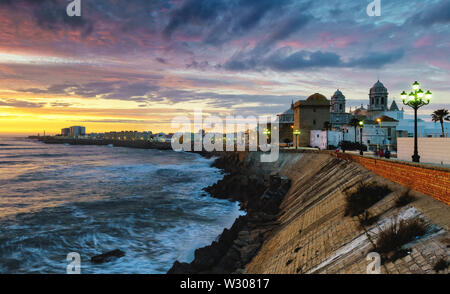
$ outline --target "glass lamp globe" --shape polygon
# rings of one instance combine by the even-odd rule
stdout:
[[[406,100],[408,97],[408,95],[404,90],[401,94],[401,96],[402,100]]]
[[[424,92],[420,89],[417,93],[417,95],[419,98],[423,98],[424,94]]]

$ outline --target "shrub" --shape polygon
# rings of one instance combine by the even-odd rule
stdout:
[[[424,222],[417,218],[410,220],[402,220],[398,223],[396,222],[386,229],[379,234],[376,244],[376,249],[378,253],[383,254],[393,253],[395,257],[395,255],[400,251],[402,246],[412,241],[416,238],[425,235],[428,227]]]
[[[411,195],[409,190],[408,190],[399,197],[396,199],[395,204],[396,207],[402,207],[414,201],[415,201],[415,197]]]
[[[346,196],[346,204],[345,215],[356,216],[362,213],[376,203],[382,199],[392,191],[385,185],[381,185],[374,183],[360,183],[356,191],[352,193],[348,193]]]
[[[449,264],[446,260],[445,258],[441,258],[434,266],[433,269],[437,272],[439,272],[448,268]]]
[[[361,227],[369,226],[373,224],[378,221],[379,217],[379,215],[374,216],[370,216],[369,212],[367,211],[365,211],[359,219],[359,220]]]

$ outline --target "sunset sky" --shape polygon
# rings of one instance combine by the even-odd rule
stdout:
[[[171,119],[179,115],[188,115],[199,107],[205,114],[230,115],[255,115],[280,113],[290,107],[291,100],[300,100],[318,91],[329,98],[339,88],[347,98],[349,107],[367,105],[369,89],[379,78],[390,91],[389,104],[394,96],[401,107],[399,94],[417,80],[434,94],[432,104],[420,111],[426,119],[434,109],[450,107],[450,0],[382,0],[382,16],[370,18],[365,11],[370,0],[335,0],[323,1],[279,0],[82,0],[82,16],[69,18],[66,13],[67,0],[0,0],[0,134],[58,133],[61,128],[73,125],[85,125],[89,133],[113,130],[148,130],[169,132]]]

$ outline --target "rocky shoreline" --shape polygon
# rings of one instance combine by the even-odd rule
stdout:
[[[241,209],[246,210],[246,215],[238,218],[230,229],[225,229],[219,237],[211,245],[195,250],[194,259],[191,263],[181,263],[176,260],[167,274],[216,274],[245,273],[245,267],[258,252],[264,241],[270,237],[274,229],[278,228],[277,215],[280,211],[279,206],[290,188],[291,180],[273,173],[268,177],[256,173],[254,168],[250,162],[244,160],[248,152],[211,152],[201,151],[196,153],[207,158],[218,157],[212,165],[223,170],[225,174],[224,178],[217,183],[204,189],[213,197],[221,199],[227,199],[240,202]],[[116,147],[122,147],[146,149],[172,150],[169,143],[160,143],[101,140],[65,139],[54,139],[50,137],[43,137],[39,138],[32,138],[47,144],[96,145],[107,145],[112,144]]]
[[[217,198],[241,202],[241,208],[246,210],[247,214],[238,218],[230,229],[225,229],[218,239],[208,246],[195,250],[194,259],[191,263],[175,262],[167,274],[216,274],[245,273],[245,267],[258,252],[264,242],[278,226],[276,221],[279,207],[291,184],[290,180],[275,174],[271,174],[268,180],[264,181],[263,177],[252,172],[252,167],[246,162],[241,160],[243,153],[235,152],[231,153],[222,153],[213,165],[227,173],[222,180],[204,190]],[[214,154],[203,154],[209,156]]]

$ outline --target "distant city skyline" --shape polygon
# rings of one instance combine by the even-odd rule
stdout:
[[[18,0],[0,2],[0,135],[22,135],[42,133],[59,133],[61,128],[68,125],[83,125],[91,132],[100,132],[130,130],[171,133],[170,123],[174,116],[192,114],[195,108],[202,108],[204,115],[273,115],[281,113],[290,107],[291,101],[303,99],[317,92],[329,98],[339,88],[347,98],[347,107],[367,106],[369,90],[378,79],[388,88],[390,105],[395,97],[399,109],[403,107],[399,94],[417,80],[434,94],[432,103],[420,110],[420,117],[430,122],[433,110],[450,107],[450,36],[449,1],[440,0],[382,1],[382,14],[378,17],[369,17],[365,10],[370,1],[348,1],[258,0],[204,0],[114,1],[110,0],[82,1],[82,16],[70,18],[66,14],[67,0],[37,1]],[[413,118],[411,109],[405,106],[405,118]]]

